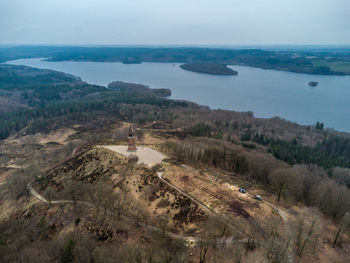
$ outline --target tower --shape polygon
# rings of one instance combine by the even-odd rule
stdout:
[[[134,131],[132,125],[130,125],[128,135],[127,142],[128,140],[128,151],[135,151],[137,150],[136,145],[134,134]]]

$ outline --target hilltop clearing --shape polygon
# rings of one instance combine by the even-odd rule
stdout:
[[[166,158],[164,155],[156,151],[151,148],[142,146],[138,146],[136,151],[134,153],[132,152],[128,152],[127,150],[127,146],[125,145],[107,145],[102,147],[119,153],[125,156],[128,156],[133,155],[137,156],[137,163],[140,164],[144,164],[150,166],[150,167],[154,165],[159,164],[163,161],[162,160]]]

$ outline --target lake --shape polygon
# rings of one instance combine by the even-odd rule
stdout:
[[[213,108],[218,108],[239,111],[253,111],[255,116],[265,118],[277,116],[302,124],[313,125],[318,121],[323,122],[327,128],[333,128],[340,131],[350,131],[350,76],[331,76],[313,75],[261,69],[242,66],[229,66],[239,72],[239,76],[217,76],[191,72],[182,70],[179,66],[181,64],[161,63],[124,64],[118,62],[50,62],[39,59],[21,59],[6,63],[56,70],[72,74],[80,77],[85,81],[93,84],[106,85],[111,82],[117,80],[148,85],[151,88],[168,88],[172,90],[172,98],[189,100]],[[316,87],[308,86],[309,81],[316,81],[320,84]]]

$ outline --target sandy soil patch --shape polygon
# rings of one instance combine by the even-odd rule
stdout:
[[[43,144],[50,142],[55,142],[63,144],[69,136],[74,134],[76,131],[73,129],[62,129],[43,135],[39,137],[38,142],[38,143]]]
[[[3,183],[4,185],[6,181],[6,175],[5,174],[1,174],[0,177],[0,187]]]
[[[163,159],[167,158],[166,156],[159,152],[151,148],[142,146],[137,146],[137,150],[135,152],[131,152],[127,151],[128,146],[126,145],[107,145],[102,147],[113,151],[128,157],[130,154],[134,154],[138,156],[139,160],[138,159],[138,164],[144,163],[150,166],[152,166],[156,164],[161,163]]]
[[[267,217],[271,215],[272,211],[271,207],[263,202],[260,202],[254,199],[252,194],[243,194],[239,192],[239,186],[230,184],[226,182],[225,183],[221,183],[216,180],[216,177],[208,173],[202,174],[190,167],[185,166],[179,167],[180,166],[168,165],[164,176],[168,181],[174,185],[203,203],[217,213],[232,213],[236,215],[240,213],[244,216],[244,210],[249,213],[253,217]],[[232,212],[231,206],[238,211]]]

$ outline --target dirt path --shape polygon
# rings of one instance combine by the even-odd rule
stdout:
[[[54,204],[73,203],[73,201],[71,200],[52,200],[51,202],[45,198],[45,197],[40,194],[32,187],[30,183],[27,186],[30,192],[35,198],[44,203],[49,204],[49,203]],[[183,240],[187,242],[190,241],[196,241],[200,240],[196,237],[192,236],[185,236],[168,231],[164,231],[168,236],[173,238],[175,239],[179,239]],[[163,231],[159,228],[155,226],[148,224],[145,222],[139,221],[138,224],[144,227],[154,231],[162,232]],[[84,201],[77,201],[77,203],[78,203],[93,207],[97,207],[92,203]],[[132,217],[125,215],[121,215],[121,217],[125,219],[134,220]]]
[[[48,200],[33,189],[30,183],[28,183],[27,187],[31,194],[40,201],[46,203],[56,204],[67,203],[73,203],[73,201],[71,200],[52,200],[50,201]],[[88,202],[84,202],[82,203],[86,203]],[[80,201],[78,202],[83,202],[81,201]]]
[[[211,214],[216,214],[210,208],[200,201],[186,193],[182,190],[166,180],[162,176],[164,172],[157,172],[158,178],[167,185],[176,191],[185,196],[195,203],[207,212]],[[165,156],[156,151],[147,147],[143,148],[147,148],[146,152],[141,154],[142,158],[140,159],[145,163],[149,165],[156,163],[161,163]],[[32,195],[40,201],[44,203],[58,204],[67,203],[73,203],[73,200],[48,200],[36,191],[32,187],[29,182],[28,189]],[[200,238],[193,236],[185,236],[168,231],[165,231],[166,235],[172,238],[182,240],[188,243],[192,243],[193,244],[200,240]],[[222,238],[218,238],[218,242],[222,244],[223,243],[229,244],[234,243],[246,243],[247,239],[243,239],[237,240],[232,237],[226,237]],[[287,218],[286,213],[274,205],[268,202],[263,201],[268,205],[277,211],[288,229],[288,222]],[[138,224],[150,230],[156,231],[162,233],[161,229],[153,225],[151,225],[145,222],[138,222]],[[120,153],[121,150],[124,154],[124,149],[117,149],[113,147],[103,147]],[[91,203],[83,201],[76,201],[79,203],[89,206],[95,207],[95,205]],[[184,168],[195,172],[195,169],[189,166],[185,165],[180,166]],[[127,215],[121,215],[125,219],[134,219]],[[293,258],[288,252],[288,258],[291,263]],[[72,153],[73,157],[76,152],[75,148]],[[154,152],[158,153],[155,157]],[[151,154],[151,160],[149,154]],[[0,183],[0,185],[3,184],[5,183]]]
[[[160,180],[165,183],[172,188],[185,196],[191,200],[210,213],[215,213],[209,209],[209,208],[199,201],[192,197],[187,194],[180,189],[165,180],[162,176],[163,173],[157,171],[157,175]],[[67,203],[73,203],[73,200],[54,200],[50,201],[48,200],[40,194],[32,187],[29,182],[27,186],[31,194],[40,201],[44,203],[58,204]],[[165,233],[168,236],[175,239],[182,240],[187,244],[193,244],[190,246],[195,246],[200,239],[199,237],[193,236],[186,236],[174,233],[166,230]],[[230,237],[217,238],[218,245],[224,243],[227,245],[241,243],[239,244],[243,244],[247,243],[247,239],[245,238],[237,240],[229,236]],[[139,221],[138,224],[150,230],[155,231],[162,233],[163,230],[153,225],[151,225],[145,222]],[[88,206],[95,207],[95,205],[89,202],[83,201],[77,201],[77,203],[83,204]],[[134,220],[133,218],[127,215],[121,215],[122,219]],[[289,252],[288,255],[289,262],[293,262],[293,258]],[[284,212],[281,212],[281,217],[285,220]],[[280,211],[276,206],[270,205],[278,211]],[[0,184],[6,184],[5,183]]]
[[[268,205],[277,211],[282,219],[285,225],[287,225],[288,221],[286,213],[274,205],[268,202],[264,202]]]
[[[157,172],[157,175],[159,179],[175,190],[185,196],[198,205],[205,210],[210,213],[213,213],[211,209],[201,202],[189,195],[184,192],[180,189],[174,185],[165,180],[162,176],[163,173],[161,172]]]
[[[74,157],[76,152],[77,151],[79,147],[77,147],[73,149],[71,156]]]
[[[177,234],[173,232],[165,230],[166,235],[172,238],[182,240],[188,244],[195,245],[201,238],[194,236],[188,236]],[[223,238],[218,238],[217,241],[220,244],[224,243],[228,245],[232,243],[246,243],[248,239],[241,239],[237,240],[232,237],[227,237]],[[28,188],[31,194],[41,202],[49,204],[50,202],[46,198],[41,195],[28,183]],[[150,224],[140,221],[137,223],[141,226],[153,231],[156,231],[162,233],[162,229]],[[50,203],[52,204],[73,203],[73,200],[55,200]],[[92,207],[96,207],[95,205],[89,202],[83,201],[77,201],[77,203],[87,205]],[[121,215],[122,219],[135,220],[131,216],[125,215]],[[200,203],[180,190],[179,188],[178,190],[193,201],[201,205]],[[164,182],[168,184],[160,175],[160,179]],[[169,186],[173,187],[172,185]]]

